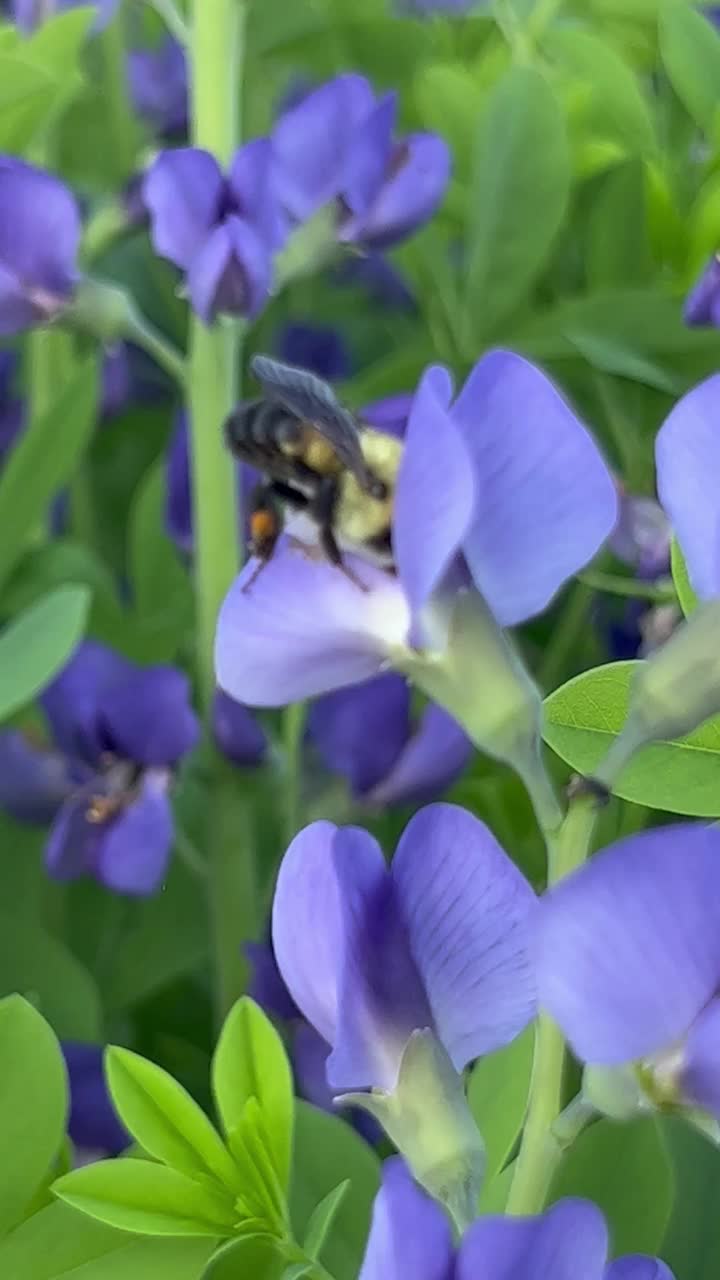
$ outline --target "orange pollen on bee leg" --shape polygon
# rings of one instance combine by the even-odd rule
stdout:
[[[277,522],[273,513],[267,510],[258,510],[251,515],[250,524],[251,537],[255,543],[262,543],[274,537],[277,531]]]

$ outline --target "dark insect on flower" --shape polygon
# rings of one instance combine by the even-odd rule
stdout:
[[[225,439],[234,456],[256,467],[266,477],[253,495],[250,526],[251,548],[260,563],[246,585],[246,590],[274,553],[288,511],[294,517],[287,530],[302,543],[318,544],[328,560],[356,582],[342,555],[344,550],[359,549],[376,563],[388,567],[392,565],[391,524],[394,487],[402,452],[402,442],[365,424],[339,401],[331,387],[308,371],[286,365],[262,355],[251,360],[251,370],[262,386],[263,396],[240,405],[225,423]]]

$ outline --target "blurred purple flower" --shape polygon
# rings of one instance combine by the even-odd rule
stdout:
[[[651,582],[670,574],[671,527],[663,509],[654,499],[621,494],[619,521],[607,545],[617,557],[634,570],[641,581]],[[613,601],[605,596],[597,606],[601,627],[608,636],[611,656],[617,659],[627,659],[646,656],[666,640],[681,616],[674,605],[650,605],[640,600]]]
[[[293,840],[281,864],[273,908],[273,943],[279,969],[298,1008],[332,1048],[327,1065],[328,1082],[334,1090],[374,1087],[393,1091],[404,1050],[414,1030],[431,1029],[443,1045],[458,1072],[472,1059],[508,1043],[532,1019],[535,1009],[534,981],[527,954],[528,930],[536,902],[534,892],[482,823],[460,808],[437,803],[418,812],[405,829],[389,872],[376,840],[358,828],[338,828],[326,821],[314,822]]]
[[[163,880],[173,839],[173,821],[168,792],[175,765],[196,745],[200,728],[190,703],[187,677],[172,667],[139,668],[98,643],[88,641],[81,645],[70,662],[40,698],[52,734],[53,750],[36,749],[13,730],[0,735],[0,757],[3,777],[2,800],[11,813],[34,821],[55,817],[46,843],[46,866],[53,877],[65,880],[89,873],[115,891],[141,895],[153,892]]]
[[[426,802],[442,794],[462,773],[472,754],[471,743],[456,721],[443,708],[429,704],[417,724],[412,723],[410,687],[401,675],[385,673],[369,681],[330,693],[315,702],[308,716],[308,732],[326,768],[345,777],[355,799],[373,808]]]
[[[245,706],[236,702],[221,691],[217,691],[213,702],[213,733],[216,745],[226,758],[241,767],[256,767],[263,763],[268,749],[267,738],[262,728]]]
[[[703,381],[679,400],[661,427],[656,439],[656,461],[659,498],[684,555],[692,588],[702,600],[720,595],[720,527],[718,519],[718,495],[720,491],[720,375],[716,374]]]
[[[402,438],[404,437],[413,400],[413,393],[400,393],[376,400],[364,406],[360,412],[360,417],[370,425],[387,434]]]
[[[70,299],[78,278],[77,256],[81,227],[78,206],[68,188],[54,176],[10,156],[0,156],[0,335],[10,335],[53,320]]]
[[[275,346],[281,360],[308,370],[327,381],[343,380],[351,375],[351,356],[343,337],[334,327],[300,323],[287,323],[280,332]]]
[[[64,1040],[61,1045],[68,1073],[70,1089],[70,1112],[68,1131],[80,1162],[85,1163],[92,1159],[118,1155],[131,1144],[131,1139],[121,1122],[113,1106],[105,1081],[103,1067],[103,1048],[98,1045]]]
[[[686,299],[683,312],[685,322],[689,325],[695,327],[707,326],[720,327],[720,258],[714,254]]]
[[[653,1101],[700,1107],[720,1116],[720,830],[700,824],[680,824],[647,831],[614,844],[550,891],[542,901],[538,916],[536,959],[540,1002],[558,1022],[577,1056],[587,1063],[609,1066],[636,1064],[647,1096]]]
[[[466,583],[470,577],[501,626],[514,626],[545,609],[563,583],[591,559],[617,523],[617,489],[595,442],[543,372],[512,352],[489,352],[475,367],[453,405],[451,376],[441,366],[426,370],[412,401],[394,499],[392,540],[397,576],[385,573],[357,555],[347,557],[347,564],[366,586],[364,591],[328,563],[309,557],[285,542],[248,592],[244,588],[257,563],[253,561],[235,583],[223,604],[216,639],[216,671],[221,688],[248,705],[282,706],[377,675],[404,653],[453,577]],[[433,647],[422,626],[422,645]]]
[[[417,304],[413,294],[397,268],[382,253],[372,250],[347,257],[333,270],[333,277],[338,284],[354,286],[364,289],[371,300],[386,308],[391,308],[406,311],[415,311]]]
[[[281,195],[290,216],[301,224],[321,208],[335,201],[338,211],[337,234],[339,241],[379,248],[399,242],[428,221],[443,199],[450,175],[450,152],[444,140],[431,133],[414,133],[397,140],[394,136],[397,107],[396,95],[391,93],[377,99],[368,81],[359,75],[345,74],[317,88],[278,120],[271,139],[277,160]]]
[[[162,43],[156,48],[134,50],[129,53],[127,63],[130,92],[134,107],[161,138],[183,135],[187,132],[188,118],[188,75],[186,55],[180,44],[170,36],[166,36]]]
[[[393,1156],[383,1164],[381,1188],[375,1199],[371,1228],[358,1280],[474,1280],[674,1280],[664,1262],[634,1254],[608,1264],[608,1233],[600,1210],[591,1202],[579,1199],[563,1199],[535,1218],[489,1216],[479,1219],[465,1233],[456,1253],[446,1213],[413,1180],[401,1158]]]
[[[270,140],[257,139],[236,151],[226,178],[215,159],[207,152],[190,147],[162,152],[149,169],[143,184],[143,198],[150,215],[154,250],[186,272],[187,289],[195,312],[209,325],[220,313],[255,317],[268,299],[272,277],[272,254],[284,243],[286,228],[275,187],[276,177]]]
[[[23,34],[31,34],[46,21],[56,14],[82,6],[92,4],[93,0],[12,0],[11,8],[14,21]],[[120,0],[94,0],[94,5],[97,10],[97,15],[94,25],[94,30],[100,30],[110,22]]]

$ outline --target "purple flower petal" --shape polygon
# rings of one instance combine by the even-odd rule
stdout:
[[[256,767],[262,763],[266,755],[268,744],[265,732],[245,706],[237,702],[221,691],[217,691],[213,703],[213,732],[216,744],[225,756],[234,763],[243,767]]]
[[[408,606],[398,580],[356,557],[346,557],[349,566],[369,588],[364,592],[338,569],[284,543],[251,586],[247,586],[258,564],[251,561],[229,592],[221,610],[216,637],[215,661],[218,684],[233,698],[250,706],[281,706],[377,675],[386,663],[392,646],[404,644],[409,624]]]
[[[178,549],[191,554],[193,547],[192,500],[189,459],[187,416],[181,411],[176,416],[172,435],[166,457],[166,482],[165,527],[168,534]]]
[[[490,1052],[512,1040],[533,1017],[536,1009],[535,981],[529,957],[529,928],[537,904],[534,892],[484,824],[463,809],[453,805],[436,804],[419,811],[405,828],[392,864],[392,876],[397,889],[413,955],[425,985],[437,1030],[457,1070],[461,1070],[471,1059]]]
[[[451,163],[450,151],[445,141],[436,134],[411,134],[396,144],[395,157],[391,159],[391,169],[395,169],[393,176],[387,178],[370,208],[365,212],[344,221],[339,231],[339,237],[342,241],[359,243],[374,248],[384,248],[397,243],[428,222],[442,201],[450,179]]]
[[[128,55],[127,68],[130,93],[135,109],[161,135],[180,134],[186,132],[188,113],[188,69],[184,50],[177,40],[167,36],[157,48],[132,50]]]
[[[190,703],[190,685],[187,677],[175,668],[159,666],[134,671],[101,692],[99,700],[99,716],[106,743],[114,754],[143,766],[162,766],[174,764],[195,746],[200,736],[199,723]]]
[[[327,769],[345,776],[354,795],[362,796],[384,780],[400,757],[410,735],[410,692],[406,679],[394,673],[385,673],[370,681],[335,691],[318,700],[311,708],[308,719],[308,732]]]
[[[249,942],[244,944],[244,952],[253,970],[252,977],[248,985],[248,994],[267,1013],[277,1018],[289,1021],[300,1016],[299,1011],[288,991],[278,968],[271,942]]]
[[[349,154],[348,170],[343,187],[342,199],[352,215],[364,215],[375,199],[382,185],[391,160],[393,131],[397,114],[397,93],[389,93],[379,100],[363,122]]]
[[[13,730],[0,732],[0,807],[18,821],[44,825],[51,821],[68,795],[72,785],[64,758],[59,753],[33,746],[20,731]]]
[[[352,357],[342,333],[332,326],[303,323],[285,323],[276,342],[276,348],[281,359],[288,364],[307,369],[326,381],[333,381],[350,377],[352,370]]]
[[[318,209],[336,198],[341,192],[347,173],[348,159],[356,140],[359,124],[373,108],[374,98],[368,81],[359,75],[347,74],[336,78],[308,95],[296,106],[281,117],[273,130],[272,143],[278,166],[279,190],[286,209],[299,222],[306,220]]]
[[[619,521],[611,536],[609,545],[615,555],[637,570],[638,575],[645,579],[652,579],[670,571],[670,553],[671,529],[667,518],[661,507],[654,499],[629,495],[621,495]]]
[[[193,309],[209,326],[219,314],[244,315],[252,318],[260,311],[268,298],[272,276],[272,262],[268,248],[254,227],[248,222],[237,217],[229,217],[209,234],[189,265],[187,282]]]
[[[556,1203],[539,1218],[490,1217],[481,1219],[471,1226],[462,1241],[457,1269],[457,1280],[603,1280],[608,1241],[606,1227],[600,1210],[588,1201],[569,1199]]]
[[[536,956],[540,1001],[558,1022],[579,1058],[590,1062],[614,1064],[638,1059],[671,1046],[688,1028],[717,989],[720,972],[720,829],[699,825],[681,824],[645,832],[617,843],[551,890],[540,903]]]
[[[474,459],[477,485],[476,518],[463,547],[475,581],[501,625],[514,625],[542,611],[565,581],[589,561],[616,524],[618,507],[616,488],[603,459],[592,438],[546,376],[522,357],[506,351],[494,351],[483,357],[471,373],[452,411]]]
[[[388,434],[403,438],[414,398],[414,393],[400,393],[396,395],[383,398],[363,407],[360,414],[361,418],[369,424]]]
[[[720,999],[715,998],[708,1005],[693,1024],[688,1034],[683,1055],[682,1084],[683,1095],[692,1102],[720,1117]]]
[[[77,279],[77,255],[81,230],[80,216],[76,201],[66,186],[52,175],[13,158],[0,157],[0,334],[10,334],[51,317],[70,296]]]
[[[103,832],[102,826],[90,822],[87,815],[88,798],[85,794],[65,801],[54,821],[48,835],[45,847],[45,864],[49,875],[58,880],[68,880],[94,872]]]
[[[118,892],[140,896],[152,895],[160,886],[165,876],[173,840],[173,816],[167,792],[167,775],[160,771],[149,771],[144,777],[137,797],[111,825],[104,829],[98,850],[96,874],[107,887]]]
[[[374,1202],[371,1228],[358,1280],[451,1280],[453,1272],[453,1247],[448,1219],[438,1204],[417,1186],[400,1157],[392,1157],[383,1164],[381,1188]]]
[[[393,525],[393,550],[399,576],[414,614],[419,614],[448,569],[471,526],[475,512],[476,487],[471,456],[448,411],[453,386],[446,369],[436,365],[426,371],[415,394],[405,434],[405,443],[396,484]]]
[[[85,1151],[114,1155],[118,1154],[130,1145],[131,1139],[121,1122],[113,1106],[105,1081],[103,1067],[103,1048],[99,1045],[64,1040],[61,1045],[69,1077],[71,1109],[68,1124],[68,1132],[74,1144]]]
[[[604,1280],[674,1280],[673,1274],[664,1262],[656,1258],[638,1255],[629,1255],[611,1262],[604,1275]]]
[[[661,428],[656,439],[656,458],[659,498],[670,520],[686,559],[690,580],[695,591],[702,599],[720,595],[720,507],[718,503],[718,488],[720,484],[720,375],[713,375],[688,392],[675,406]]]
[[[258,138],[246,144],[236,152],[230,169],[229,182],[232,193],[238,203],[238,210],[242,218],[250,222],[270,250],[280,248],[287,238],[289,227],[280,202],[278,187],[278,177],[275,156],[270,138]]]
[[[461,775],[471,758],[473,751],[472,744],[458,723],[441,707],[431,704],[425,710],[417,730],[410,738],[391,770],[364,798],[369,805],[376,807],[425,803],[439,796]]]
[[[327,1062],[330,1051],[330,1046],[309,1023],[301,1022],[295,1029],[292,1039],[292,1064],[299,1095],[318,1108],[335,1113],[334,1094],[327,1081]]]
[[[158,254],[187,270],[215,225],[220,213],[225,181],[216,160],[208,152],[194,148],[182,148],[161,153],[149,169],[143,184],[143,199],[151,217],[153,246]]]
[[[715,254],[704,269],[702,274],[686,299],[683,311],[684,320],[690,326],[720,326],[720,258]]]
[[[101,695],[111,686],[128,678],[134,669],[127,660],[99,643],[87,640],[78,647],[71,660],[41,695],[40,701],[49,722],[55,742],[66,755],[80,757],[94,765],[107,745],[102,738],[98,716]]]

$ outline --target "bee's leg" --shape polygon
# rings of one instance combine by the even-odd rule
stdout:
[[[274,492],[272,483],[262,483],[254,489],[251,497],[249,522],[250,530],[249,550],[258,560],[258,564],[254,572],[243,586],[243,592],[247,592],[255,582],[262,571],[272,557],[282,528],[282,511],[277,497]]]
[[[369,589],[345,562],[334,532],[333,525],[337,500],[337,482],[334,476],[323,477],[308,510],[318,524],[320,544],[327,559],[343,573],[356,587],[365,592]]]

